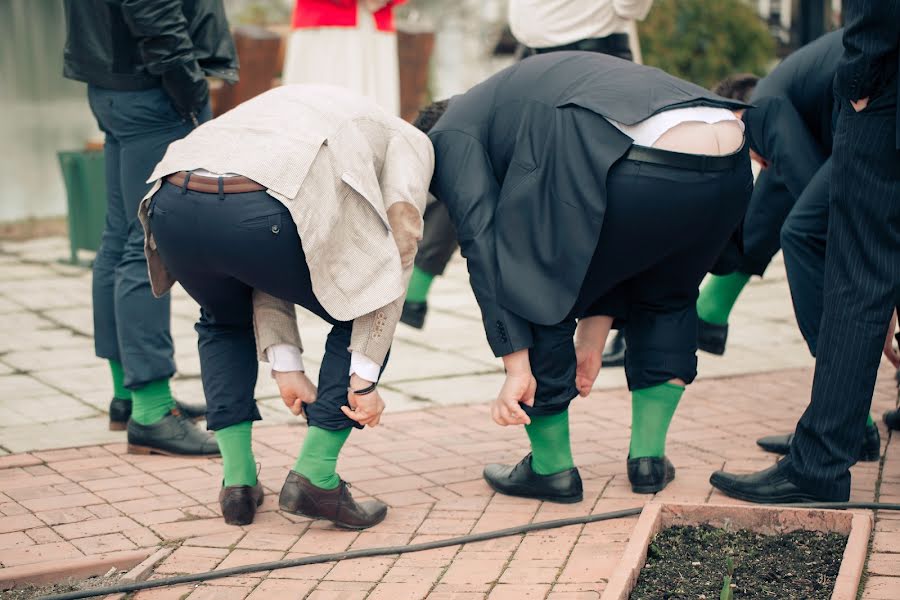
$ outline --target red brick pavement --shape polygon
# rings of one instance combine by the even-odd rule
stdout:
[[[357,497],[377,497],[392,506],[387,521],[365,532],[350,532],[277,511],[277,493],[303,439],[304,427],[276,426],[256,430],[255,450],[267,496],[254,525],[240,528],[223,524],[216,497],[221,477],[218,461],[127,455],[123,444],[0,456],[0,572],[22,566],[61,566],[86,557],[167,545],[175,550],[153,570],[153,578],[329,552],[439,539],[531,522],[640,506],[650,498],[631,493],[624,470],[630,415],[628,395],[622,390],[595,394],[573,404],[571,425],[575,457],[585,481],[585,501],[575,505],[556,505],[495,495],[479,477],[485,461],[517,461],[527,449],[522,429],[497,427],[490,421],[487,406],[463,406],[389,415],[379,429],[353,433],[340,461],[340,473],[353,484]],[[432,551],[300,567],[138,593],[136,599],[256,599],[484,600],[521,599],[576,600],[598,598],[626,543],[635,518],[543,532]],[[795,370],[735,378],[701,381],[690,388],[673,423],[667,452],[679,470],[676,480],[655,498],[674,501],[733,502],[710,488],[707,477],[714,469],[749,470],[771,465],[774,459],[756,448],[754,440],[762,434],[791,429],[808,399],[811,371]],[[900,514],[878,514],[863,599],[883,600],[900,598]],[[853,499],[900,502],[900,451],[883,430],[884,464],[864,463],[853,468]],[[895,404],[896,394],[889,370],[882,372],[872,409],[878,415]]]

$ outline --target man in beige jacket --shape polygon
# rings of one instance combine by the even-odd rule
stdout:
[[[376,387],[391,344],[420,235],[427,190],[433,170],[433,150],[426,135],[351,91],[329,86],[289,85],[266,92],[201,127],[171,146],[150,177],[156,183],[141,204],[140,215],[145,231],[147,256],[154,293],[165,294],[177,280],[202,307],[198,330],[202,380],[208,405],[208,427],[214,431],[223,457],[224,481],[219,500],[227,523],[249,524],[262,497],[250,441],[252,421],[261,419],[253,398],[258,360],[270,362],[284,402],[296,415],[305,412],[310,426],[300,454],[280,493],[280,509],[299,515],[328,519],[343,527],[362,529],[382,521],[387,507],[376,500],[357,504],[335,470],[338,454],[353,427],[377,426],[384,406]],[[294,305],[298,304],[332,324],[321,367],[318,390],[304,374]]]

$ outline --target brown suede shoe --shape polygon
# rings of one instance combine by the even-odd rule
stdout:
[[[220,506],[225,522],[231,525],[247,525],[253,522],[257,507],[263,503],[264,492],[261,485],[258,481],[255,486],[241,485],[222,487],[219,496]]]
[[[357,530],[369,528],[383,521],[387,513],[387,507],[384,503],[374,500],[359,503],[354,500],[350,492],[348,484],[342,480],[339,486],[333,490],[324,490],[313,485],[307,478],[292,470],[287,477],[280,494],[279,505],[281,510],[294,514],[311,518],[329,520],[339,527]]]

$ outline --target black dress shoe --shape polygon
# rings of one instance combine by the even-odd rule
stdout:
[[[127,428],[128,454],[158,454],[172,456],[217,457],[220,453],[217,443],[212,434],[196,427],[190,419],[180,413],[176,408],[158,422],[150,425],[141,425],[130,419]]]
[[[403,305],[400,320],[403,323],[414,328],[419,329],[423,328],[428,309],[427,302],[415,302],[405,301]]]
[[[279,495],[279,506],[281,510],[294,514],[315,519],[326,519],[343,528],[357,530],[369,528],[383,521],[387,513],[387,505],[377,500],[358,502],[353,498],[347,482],[341,481],[337,488],[330,490],[324,490],[314,485],[305,477],[291,469]]]
[[[111,401],[109,407],[109,430],[114,431],[121,431],[126,430],[127,423],[130,418],[132,410],[132,399],[120,399],[114,397]],[[206,417],[207,409],[206,404],[191,404],[183,403],[176,399],[175,402],[179,411],[188,418],[196,421]]]
[[[874,424],[866,427],[865,435],[863,443],[860,449],[859,461],[870,462],[879,461],[881,453],[880,442],[880,434],[878,428]],[[765,451],[783,455],[790,453],[790,448],[794,433],[790,434],[776,435],[763,437],[757,440],[757,444]]]
[[[515,465],[490,464],[485,467],[483,476],[492,489],[505,495],[525,497],[560,503],[576,503],[583,500],[583,486],[577,467],[559,473],[548,475],[542,475],[535,473],[531,465],[533,456],[529,453],[522,461]]]
[[[258,481],[254,486],[245,485],[225,486],[220,490],[219,499],[221,510],[226,523],[232,525],[247,525],[253,522],[257,508],[263,503],[264,492],[261,485]]]
[[[728,324],[723,325],[710,323],[698,317],[698,349],[715,355],[723,355],[725,351],[728,333]]]
[[[626,344],[623,331],[619,330],[608,344],[603,353],[601,366],[602,368],[611,367],[619,367],[624,366],[625,362]]]
[[[668,458],[664,457],[640,457],[627,459],[627,474],[634,493],[649,494],[658,492],[665,488],[675,477],[675,468]]]
[[[790,481],[787,476],[783,460],[777,464],[764,470],[755,473],[740,475],[717,471],[711,475],[710,482],[713,486],[728,496],[742,500],[756,503],[773,504],[809,502],[826,502],[835,500],[830,498],[826,498],[806,490]]]
[[[900,430],[900,410],[896,409],[884,413],[883,418],[884,422],[888,428],[895,431]]]

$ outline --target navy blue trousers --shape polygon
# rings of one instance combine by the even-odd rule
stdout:
[[[823,312],[819,332],[816,367],[810,404],[798,423],[787,465],[788,477],[827,499],[840,501],[849,499],[851,485],[849,468],[854,464],[862,440],[890,314],[900,299],[900,153],[895,142],[897,100],[895,83],[882,94],[871,99],[869,107],[857,114],[846,101],[841,102],[836,126],[831,183],[832,190],[826,248]]]
[[[252,291],[257,289],[305,308],[331,324],[319,377],[317,401],[306,406],[308,423],[331,431],[359,425],[345,416],[339,407],[347,404],[347,390],[349,383],[351,322],[340,322],[331,317],[315,297],[305,256],[292,217],[285,206],[264,192],[219,195],[189,191],[165,182],[152,199],[151,228],[161,257],[166,267],[202,309],[197,327],[202,382],[208,407],[207,422],[209,430],[218,430],[241,422],[261,419],[254,397],[258,366],[253,321]]]
[[[690,384],[696,376],[697,316],[695,307],[699,284],[729,241],[746,210],[753,184],[748,155],[743,162],[728,171],[700,171],[622,160],[610,170],[607,181],[607,209],[597,245],[576,302],[567,320],[552,326],[532,325],[534,343],[528,354],[538,384],[534,407],[522,406],[531,415],[554,414],[566,409],[577,393],[575,386],[576,361],[573,338],[577,318],[600,315],[613,316],[623,327],[627,346],[625,370],[630,390],[644,389],[678,378]]]
[[[168,297],[158,299],[152,296],[144,250],[144,234],[137,217],[138,205],[150,187],[146,182],[156,164],[161,160],[169,144],[187,135],[194,127],[178,114],[162,88],[139,91],[117,91],[88,86],[88,96],[91,109],[105,135],[105,159],[107,191],[107,215],[101,246],[94,261],[92,290],[95,352],[98,357],[118,361],[124,366],[126,388],[136,389],[152,381],[171,377],[175,373],[174,349],[170,331],[170,301]],[[208,107],[200,115],[204,121],[212,117]]]

